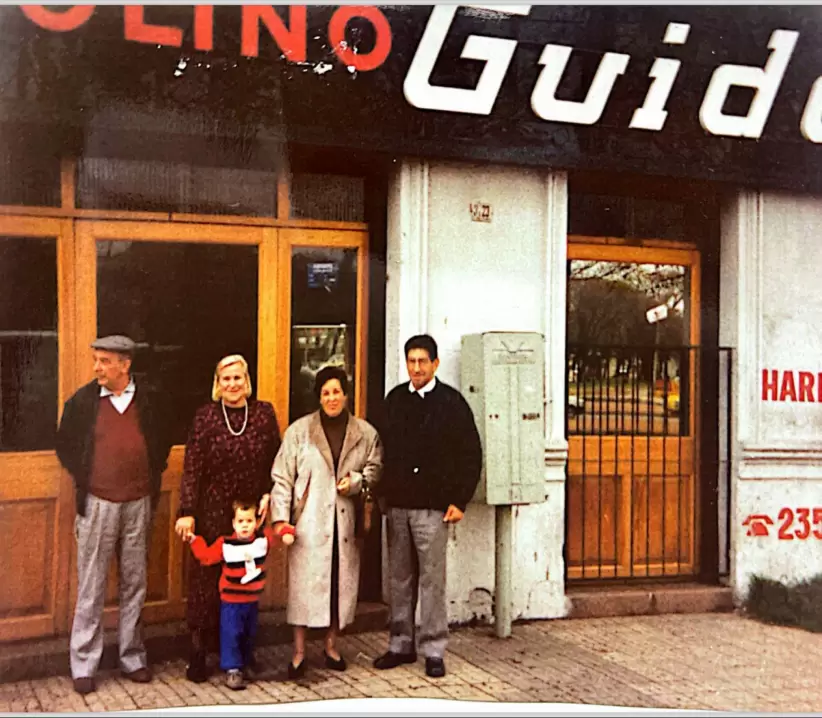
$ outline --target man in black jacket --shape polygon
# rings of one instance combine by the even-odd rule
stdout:
[[[448,524],[460,522],[479,481],[482,462],[481,444],[471,409],[457,390],[435,378],[439,362],[436,341],[428,335],[417,335],[406,341],[405,354],[410,383],[400,384],[387,394],[378,427],[384,446],[384,473],[378,491],[382,503],[387,508],[391,621],[389,651],[374,661],[375,668],[387,669],[416,661],[415,616],[418,588],[421,620],[419,646],[426,659],[426,675],[439,678],[445,674],[444,655],[447,640],[446,561]]]
[[[130,370],[135,344],[129,337],[115,335],[98,339],[92,345],[96,379],[82,387],[66,402],[57,435],[56,447],[58,458],[74,479],[76,498],[75,534],[77,541],[78,592],[70,644],[70,659],[75,691],[86,694],[96,690],[95,675],[102,655],[103,643],[102,617],[108,571],[113,553],[118,555],[120,596],[119,643],[120,666],[124,676],[143,684],[152,680],[141,635],[141,615],[147,589],[147,558],[152,514],[160,494],[160,481],[170,449],[169,437],[162,425],[158,405],[145,388],[135,386]]]

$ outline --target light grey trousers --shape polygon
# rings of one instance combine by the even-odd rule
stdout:
[[[388,513],[388,538],[390,602],[390,631],[389,652],[408,654],[415,650],[415,615],[418,597],[420,604],[419,652],[426,657],[444,658],[448,632],[446,593],[446,562],[448,527],[443,521],[444,512],[437,510],[391,508]]]
[[[147,557],[151,523],[151,497],[123,503],[112,503],[88,494],[85,516],[76,515],[75,530],[77,546],[78,591],[70,643],[70,663],[73,678],[92,677],[96,674],[102,655],[104,639],[102,622],[107,579],[112,557],[116,551],[119,567],[119,656],[121,669],[128,674],[148,665],[141,630],[141,614],[146,597],[147,583]]]

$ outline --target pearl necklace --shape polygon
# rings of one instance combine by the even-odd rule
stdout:
[[[248,420],[248,403],[246,400],[245,407],[245,416],[243,424],[240,430],[236,432],[232,429],[226,410],[225,404],[223,400],[221,400],[221,405],[224,418],[227,427],[230,433],[234,436],[239,436],[243,434],[246,428]]]

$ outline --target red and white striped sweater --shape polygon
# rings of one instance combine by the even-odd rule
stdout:
[[[223,564],[219,585],[220,596],[222,601],[230,603],[250,603],[258,601],[265,585],[265,572],[263,568],[269,549],[275,538],[272,528],[267,525],[263,530],[263,535],[258,534],[252,539],[238,539],[235,533],[227,537],[220,537],[209,547],[201,536],[195,536],[189,545],[196,559],[203,565]]]

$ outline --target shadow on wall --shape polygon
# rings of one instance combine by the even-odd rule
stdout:
[[[812,632],[822,632],[822,574],[807,580],[787,585],[780,582],[756,576],[752,578],[749,591],[744,604],[745,612],[751,617],[769,624],[799,627]]]

